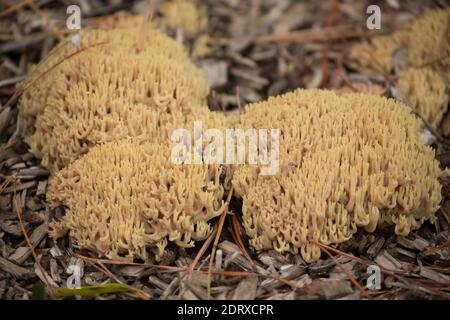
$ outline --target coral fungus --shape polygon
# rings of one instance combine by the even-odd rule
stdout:
[[[204,13],[204,8],[197,4],[195,0],[170,0],[161,4],[161,12],[163,16],[163,20],[162,24],[172,29],[182,28],[188,36],[193,36],[203,31],[207,25],[207,19]]]
[[[170,161],[170,145],[151,143],[126,139],[93,147],[88,153],[57,173],[50,182],[47,199],[52,206],[63,204],[67,209],[63,221],[53,224],[55,231],[62,228],[68,229],[78,247],[92,250],[98,254],[112,259],[125,258],[136,258],[147,259],[149,248],[158,260],[163,256],[168,241],[173,242],[182,247],[192,247],[195,240],[203,240],[213,230],[207,221],[223,212],[224,206],[222,199],[223,195],[223,188],[220,183],[221,167],[213,165],[173,166]]]
[[[437,72],[430,68],[419,68],[421,69],[411,68],[400,72],[399,77],[397,82],[397,86],[401,93],[406,96],[412,108],[417,112],[433,127],[437,127],[440,123],[444,114],[447,109],[449,101],[449,96],[445,79]]]
[[[450,56],[450,42],[448,38],[448,34],[450,17],[450,9],[445,10],[435,10],[429,11],[420,17],[404,27],[390,35],[377,36],[365,42],[353,46],[350,55],[358,69],[366,73],[388,74],[392,71],[393,63],[392,59],[395,51],[401,47],[406,48],[410,64],[415,67],[421,67],[427,64],[438,63],[446,57]]]
[[[381,87],[358,85],[368,94],[348,93],[348,88],[339,92],[303,89],[246,106],[244,113],[230,117],[210,112],[205,103],[209,89],[202,73],[190,60],[182,46],[156,30],[150,29],[146,39],[141,39],[139,18],[119,15],[104,23],[107,28],[117,22],[115,31],[95,29],[80,32],[81,45],[61,44],[35,69],[23,85],[25,89],[19,108],[25,127],[25,134],[32,151],[53,174],[46,197],[52,207],[63,205],[67,210],[62,220],[53,224],[53,235],[57,236],[61,230],[69,230],[76,245],[112,259],[125,258],[147,259],[150,251],[160,260],[170,241],[182,247],[192,247],[195,240],[203,240],[212,230],[209,221],[224,211],[223,193],[231,181],[237,197],[242,198],[243,226],[255,250],[274,249],[280,252],[300,253],[307,262],[320,258],[320,249],[315,242],[338,244],[348,239],[360,228],[372,233],[379,225],[391,225],[397,235],[406,235],[427,220],[432,221],[441,201],[440,168],[432,149],[422,143],[420,135],[421,123],[404,103],[378,96],[383,91]],[[392,56],[399,47],[407,46],[410,63],[418,67],[399,73],[398,87],[410,100],[412,107],[435,126],[439,123],[448,104],[448,83],[434,65],[422,66],[440,57],[448,48],[438,42],[450,11],[431,13],[392,35],[373,39],[354,48],[352,55],[359,67],[371,72],[389,74],[393,67]],[[239,163],[175,164],[169,139],[176,128],[191,128],[196,121],[202,121],[204,127],[218,131],[231,127],[243,132],[248,129],[277,130],[277,139],[270,142],[270,148],[277,148],[276,175],[261,175],[263,164],[254,164],[244,155]],[[189,33],[195,33],[203,21],[184,4],[192,2],[174,0],[162,8],[169,26],[179,27],[172,19],[175,11],[184,11],[190,17],[181,22]],[[422,38],[421,25],[438,38],[418,44],[407,33],[414,32]],[[207,141],[194,132],[194,151],[202,150]],[[182,136],[179,143],[181,151],[192,145],[190,131],[187,143]],[[264,143],[254,144],[262,158]]]
[[[258,250],[273,248],[281,252],[300,252],[307,262],[320,258],[320,248],[311,242],[339,243],[349,239],[360,226],[370,232],[383,222],[395,225],[395,232],[402,235],[419,226],[424,220],[432,218],[438,207],[441,199],[439,177],[441,172],[433,150],[422,143],[419,135],[420,123],[406,106],[394,100],[373,95],[351,94],[338,96],[331,91],[311,90],[299,90],[259,103],[248,105],[240,120],[240,126],[260,128],[277,127],[281,129],[280,154],[280,173],[270,177],[259,176],[259,166],[249,166],[237,167],[232,181],[237,195],[243,197],[243,218],[245,231],[250,238],[250,244]]]
[[[401,92],[408,98],[412,108],[436,129],[448,107],[448,97],[450,90],[450,78],[449,74],[450,60],[450,41],[449,37],[450,15],[450,9],[445,10],[435,10],[429,11],[394,33],[390,35],[378,36],[354,46],[351,51],[352,65],[364,73],[372,75],[383,75],[387,77],[393,70],[395,52],[403,47],[406,51],[407,63],[397,70],[399,77],[397,85]]]
[[[81,44],[77,46],[63,44],[52,51],[47,59],[37,66],[24,85],[26,89],[20,102],[20,113],[26,127],[27,140],[32,150],[38,157],[42,157],[42,164],[54,172],[62,168],[80,156],[95,144],[135,135],[153,136],[157,131],[164,131],[164,123],[182,121],[184,116],[198,109],[205,108],[206,98],[209,90],[202,72],[193,65],[182,46],[156,30],[151,30],[142,51],[138,51],[139,29],[134,27],[116,29],[114,32],[102,30],[87,30],[80,34]],[[26,87],[30,81],[34,81],[32,86]]]

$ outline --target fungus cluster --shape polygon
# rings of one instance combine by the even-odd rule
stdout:
[[[440,60],[447,60],[450,53],[450,45],[448,37],[449,22],[450,16],[450,9],[445,10],[433,10],[429,11],[409,24],[390,35],[377,36],[352,47],[350,55],[357,67],[362,71],[371,71],[377,74],[384,73],[389,74],[393,68],[393,63],[392,59],[395,51],[404,46],[407,51],[408,61],[411,66],[416,67],[421,67],[425,65],[440,62]]]
[[[162,26],[175,30],[180,28],[189,36],[194,36],[206,29],[208,22],[204,12],[204,8],[199,5],[196,0],[170,0],[163,3],[160,9],[163,17]]]
[[[140,39],[142,18],[123,15],[117,15],[110,21],[102,21],[100,27],[81,32],[79,45],[64,43],[55,48],[46,59],[34,68],[26,81],[22,85],[25,90],[19,104],[20,114],[24,124],[24,134],[31,150],[54,175],[50,181],[47,198],[51,206],[64,205],[68,210],[62,221],[53,224],[53,235],[60,235],[61,231],[69,230],[78,247],[90,249],[108,258],[147,258],[147,248],[154,252],[156,258],[160,259],[169,240],[181,246],[191,246],[193,240],[201,239],[211,231],[206,221],[221,212],[222,193],[218,180],[221,169],[217,166],[171,166],[168,139],[172,131],[199,119],[219,128],[224,117],[209,112],[205,102],[209,90],[203,74],[189,59],[183,46],[154,29],[149,30],[147,39]]]
[[[368,74],[389,74],[393,67],[392,58],[395,52],[401,45],[401,37],[397,34],[390,36],[380,36],[374,37],[365,42],[360,43],[353,46],[350,52],[350,57],[353,61],[356,68],[362,72]]]
[[[406,49],[407,65],[406,70],[401,70],[398,75],[397,85],[401,92],[409,101],[413,109],[422,116],[424,120],[432,126],[437,127],[441,121],[443,115],[447,109],[450,92],[450,79],[449,75],[450,61],[450,40],[449,36],[450,18],[450,9],[445,10],[435,10],[429,11],[409,24],[390,35],[377,36],[369,40],[353,46],[350,55],[353,66],[362,72],[371,75],[381,75],[388,76],[394,69],[394,57],[396,52],[402,48]]]
[[[204,240],[212,230],[208,222],[212,218],[222,213],[224,209],[223,199],[223,188],[220,183],[221,167],[213,165],[173,166],[170,161],[170,145],[126,139],[118,142],[112,142],[94,147],[83,157],[57,173],[49,187],[47,199],[50,205],[57,205],[62,203],[68,208],[63,221],[59,224],[53,224],[54,229],[68,228],[77,246],[88,249],[112,259],[129,258],[148,259],[147,249],[151,248],[157,260],[163,256],[168,240],[182,247],[192,247],[194,240]]]
[[[253,247],[259,250],[272,248],[280,252],[300,253],[307,262],[320,258],[320,249],[315,243],[335,244],[348,240],[360,227],[370,232],[383,223],[394,225],[396,234],[405,235],[422,224],[424,220],[430,219],[438,208],[441,199],[439,178],[441,171],[432,149],[422,144],[419,133],[420,123],[403,103],[373,95],[353,94],[338,96],[333,91],[311,90],[297,90],[297,91],[247,106],[238,123],[243,127],[267,128],[274,127],[281,129],[280,152],[280,171],[277,175],[268,177],[259,175],[259,166],[242,166],[235,170],[232,182],[237,195],[243,198],[243,225]]]
[[[397,82],[397,88],[408,98],[410,106],[423,117],[427,120],[429,124],[435,128],[437,128],[447,110],[450,98],[448,85],[440,73],[430,68],[424,67],[426,68],[411,68],[400,71]]]
[[[158,134],[165,135],[164,129],[165,123],[183,123],[186,116],[196,110],[204,108],[209,90],[203,74],[189,59],[182,45],[155,30],[150,30],[143,49],[139,49],[139,27],[117,28],[113,32],[104,30],[87,30],[80,34],[81,43],[77,46],[65,43],[53,50],[50,54],[31,74],[28,80],[24,85],[26,89],[21,99],[19,109],[26,129],[26,140],[35,154],[42,159],[42,164],[54,173],[76,159],[97,143],[111,141],[131,136],[153,136]]]
[[[195,240],[202,240],[211,233],[210,220],[224,211],[223,192],[233,184],[236,196],[243,199],[243,226],[253,248],[260,250],[272,248],[280,252],[300,252],[307,262],[321,257],[317,241],[332,245],[347,240],[361,227],[370,232],[382,224],[393,225],[397,234],[405,235],[428,219],[432,220],[441,200],[439,178],[442,173],[431,149],[420,141],[420,123],[406,106],[393,100],[371,95],[346,93],[341,95],[322,90],[300,90],[246,106],[243,114],[228,117],[209,111],[205,101],[209,89],[201,72],[190,61],[182,46],[155,30],[151,30],[142,43],[139,19],[121,15],[113,19],[119,27],[111,31],[98,29],[86,30],[80,34],[81,45],[61,44],[37,67],[23,85],[26,89],[19,106],[27,140],[32,150],[53,173],[46,197],[52,207],[63,205],[67,212],[61,221],[52,223],[52,234],[55,238],[68,229],[76,245],[112,259],[147,259],[150,251],[160,260],[169,242],[185,247],[192,247]],[[205,129],[280,129],[279,172],[271,176],[260,175],[261,165],[175,164],[171,161],[172,145],[169,137],[175,128],[192,128],[199,119]],[[193,141],[200,141],[194,132]],[[428,81],[418,77],[416,81]]]

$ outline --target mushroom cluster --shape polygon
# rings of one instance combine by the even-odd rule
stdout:
[[[377,36],[352,47],[350,54],[352,66],[369,75],[378,75],[389,76],[394,70],[398,77],[396,84],[401,93],[408,100],[408,104],[431,126],[435,128],[439,125],[447,109],[450,98],[450,40],[449,36],[450,16],[450,9],[444,10],[433,10],[429,11],[409,24],[390,35]],[[395,65],[394,61],[396,53],[402,49],[406,49],[407,66]]]
[[[148,142],[142,142],[135,139],[124,139],[117,142],[108,143],[94,147],[85,156],[58,172],[49,187],[46,199],[50,205],[64,204],[68,208],[63,222],[53,224],[53,232],[59,232],[63,229],[69,229],[77,245],[112,259],[129,258],[147,259],[148,255],[147,249],[151,248],[157,260],[163,256],[168,240],[182,247],[192,247],[194,240],[204,240],[213,229],[207,222],[224,211],[223,188],[220,183],[221,167],[216,165],[173,166],[170,161],[170,145]]]
[[[193,37],[206,29],[208,22],[205,13],[205,8],[199,5],[199,1],[193,0],[170,0],[163,3],[160,9],[163,17],[162,22],[162,27],[166,27],[173,30],[181,29],[185,32],[187,36]]]
[[[151,249],[160,258],[168,239],[182,246],[192,246],[192,239],[202,239],[211,231],[206,222],[222,211],[222,191],[218,181],[222,169],[218,166],[171,166],[169,149],[171,132],[201,118],[205,126],[220,127],[225,116],[210,112],[205,103],[209,90],[202,72],[190,60],[183,46],[155,29],[148,30],[148,39],[140,39],[142,18],[118,14],[111,23],[112,30],[100,28],[88,29],[80,33],[80,43],[76,46],[68,42],[60,44],[39,65],[35,66],[23,85],[24,91],[19,104],[20,115],[24,125],[24,136],[32,151],[52,173],[47,198],[52,206],[63,205],[68,209],[63,220],[53,224],[53,235],[57,236],[68,229],[77,246],[93,250],[100,255],[110,257],[147,258],[146,249]]]
[[[26,130],[26,142],[30,145],[32,152],[42,159],[42,165],[55,173],[88,151],[90,147],[103,142],[113,141],[131,136],[142,137],[158,135],[165,136],[164,126],[169,123],[184,123],[186,116],[197,110],[203,113],[209,89],[203,73],[191,62],[182,45],[178,43],[156,30],[151,30],[148,35],[148,39],[139,39],[140,33],[134,19],[130,19],[130,27],[117,28],[112,31],[102,30],[86,30],[80,34],[81,43],[77,46],[65,43],[55,48],[45,60],[37,66],[23,85],[26,89],[21,99],[19,108]],[[145,41],[143,48],[139,48],[139,41]]]
[[[434,128],[438,127],[444,115],[447,110],[450,99],[449,89],[450,89],[449,85],[441,75],[440,73],[430,68],[409,68],[399,72],[397,83],[397,87],[408,99],[409,105],[425,119]]]
[[[280,252],[300,253],[307,262],[320,258],[318,243],[335,244],[347,240],[361,227],[370,233],[383,224],[394,226],[396,234],[406,235],[427,220],[432,221],[441,201],[439,177],[442,173],[431,149],[420,141],[420,122],[402,102],[373,95],[336,93],[324,90],[299,90],[247,106],[242,114],[227,116],[209,111],[206,102],[209,89],[200,70],[191,62],[182,46],[156,30],[150,30],[147,39],[141,39],[140,17],[117,16],[120,27],[113,30],[88,29],[80,33],[80,45],[61,44],[33,71],[23,85],[25,90],[19,106],[25,129],[24,133],[32,151],[52,173],[46,199],[52,207],[63,205],[67,211],[62,220],[52,224],[51,236],[58,237],[68,230],[76,245],[112,259],[147,259],[151,251],[156,259],[161,259],[169,242],[182,247],[192,247],[195,240],[202,240],[212,232],[210,220],[225,211],[223,192],[233,185],[236,197],[242,198],[243,226],[253,248],[257,250],[274,249]],[[261,176],[261,164],[175,164],[171,159],[173,151],[170,136],[176,128],[191,128],[200,119],[204,129],[280,129],[279,170],[272,176]],[[193,132],[194,141],[204,146],[207,142]],[[416,82],[427,81],[418,76]]]
[[[441,188],[438,178],[442,173],[431,149],[420,141],[420,123],[406,106],[395,100],[373,95],[349,94],[338,96],[333,91],[315,90],[298,90],[281,96],[270,98],[264,102],[248,105],[238,121],[241,127],[268,128],[279,128],[281,132],[280,149],[280,171],[276,176],[260,176],[258,166],[242,166],[235,170],[232,182],[237,195],[243,198],[243,225],[253,247],[259,250],[272,248],[280,252],[299,252],[306,261],[317,260],[320,256],[320,248],[315,243],[335,244],[348,240],[360,227],[372,233],[378,225],[387,224],[395,225],[395,234],[405,235],[422,224],[426,220],[431,219],[438,208],[441,198]]]

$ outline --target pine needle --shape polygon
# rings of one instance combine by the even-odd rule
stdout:
[[[48,69],[40,74],[34,79],[33,79],[28,82],[26,82],[26,85],[22,87],[15,91],[12,97],[6,102],[5,106],[7,106],[11,105],[16,102],[20,95],[36,82],[36,81],[47,74],[65,61],[71,58],[76,55],[81,53],[89,49],[99,46],[107,44],[109,42],[104,42],[96,43],[80,49],[70,54],[59,61],[52,66]]]
[[[23,234],[27,244],[30,250],[34,260],[41,272],[44,279],[49,290],[51,295],[54,296],[55,290],[54,292],[54,287],[51,285],[46,272],[44,268],[42,266],[35,251],[30,239],[25,229],[22,216],[22,210],[19,204],[17,199],[16,190],[14,190],[13,203],[14,209],[16,213],[19,220],[19,222],[20,228]]]
[[[214,259],[220,237],[228,210],[228,207],[232,197],[234,189],[232,186],[227,197],[225,207],[223,212],[220,218],[217,230],[215,237],[213,246],[209,263],[208,274],[208,298],[212,297],[211,296],[211,277]]]
[[[322,247],[322,249],[336,264],[348,277],[349,279],[361,293],[366,299],[370,299],[370,298],[366,290],[361,286],[348,269],[347,269],[330,253],[327,249]]]
[[[255,262],[253,261],[245,247],[245,246],[242,240],[238,222],[238,219],[236,215],[231,215],[230,220],[231,218],[231,224],[234,238],[239,248],[243,254],[252,265],[254,268],[255,266]]]

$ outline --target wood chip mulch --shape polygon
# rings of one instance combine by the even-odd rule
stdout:
[[[65,6],[63,1],[35,1],[33,6],[24,5],[0,18],[0,299],[27,299],[47,297],[52,293],[39,294],[42,284],[60,288],[67,286],[69,266],[78,265],[82,274],[82,285],[86,286],[117,282],[129,284],[137,290],[132,292],[100,295],[96,299],[408,299],[450,299],[450,180],[442,180],[444,200],[434,225],[427,223],[407,237],[398,237],[387,231],[378,231],[373,234],[358,233],[350,240],[334,248],[323,248],[322,260],[307,265],[298,255],[282,255],[271,251],[258,254],[250,250],[245,238],[241,238],[245,251],[236,239],[236,221],[239,230],[239,213],[235,210],[226,218],[214,258],[212,274],[208,274],[212,245],[207,248],[193,270],[189,270],[202,244],[188,250],[173,247],[158,268],[153,261],[129,263],[96,259],[87,252],[75,249],[68,237],[55,241],[48,237],[48,223],[64,214],[61,209],[51,210],[46,206],[45,195],[49,173],[29,151],[21,138],[16,104],[5,106],[6,101],[14,94],[15,85],[24,79],[31,64],[36,63],[50,51],[64,28]],[[208,39],[207,52],[196,57],[196,62],[206,73],[213,89],[210,99],[211,109],[233,112],[248,102],[254,102],[301,87],[344,88],[353,81],[377,85],[383,90],[388,86],[384,79],[370,78],[348,68],[345,63],[349,46],[369,35],[364,30],[368,1],[209,0],[203,2],[207,7],[209,26],[203,35]],[[449,1],[413,1],[403,2],[395,1],[376,1],[383,9],[383,26],[392,29],[429,8],[448,7]],[[134,13],[144,13],[147,1],[104,0],[80,1],[85,18],[100,17],[124,10]],[[374,266],[381,270],[381,288],[372,290],[366,287],[368,268]],[[449,151],[442,145],[437,145],[438,158],[444,167],[450,163]],[[196,40],[167,31],[194,51]],[[449,125],[450,118],[447,114],[443,126]],[[7,8],[0,3],[0,16]]]

